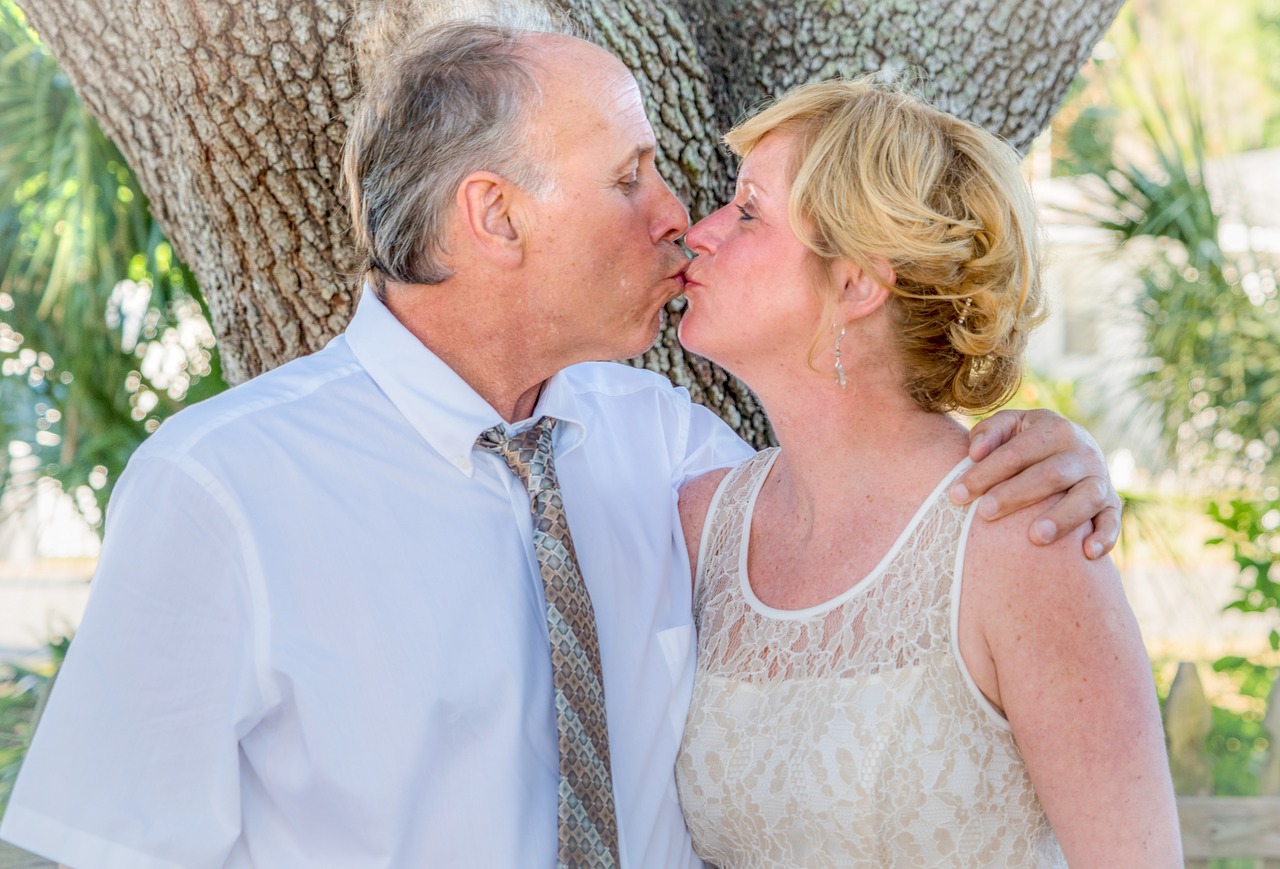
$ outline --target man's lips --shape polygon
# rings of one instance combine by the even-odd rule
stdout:
[[[674,272],[667,277],[667,280],[675,281],[678,285],[678,290],[671,298],[679,297],[682,293],[687,281],[685,273],[690,262],[686,261]]]

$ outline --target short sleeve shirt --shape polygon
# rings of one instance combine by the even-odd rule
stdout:
[[[193,867],[549,867],[555,864],[558,760],[547,633],[525,490],[498,457],[472,448],[479,433],[501,421],[497,413],[366,293],[349,328],[319,353],[300,359],[173,417],[136,454],[113,495],[103,548],[89,603],[0,828],[3,838],[78,869]],[[657,375],[608,362],[566,368],[546,383],[533,418],[554,415],[557,466],[569,523],[598,622],[623,866],[698,867],[677,803],[672,772],[694,677],[689,568],[677,511],[677,488],[690,477],[743,460],[751,451],[721,422]]]

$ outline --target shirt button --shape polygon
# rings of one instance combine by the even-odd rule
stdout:
[[[469,457],[465,456],[459,456],[454,460],[457,467],[465,472],[469,472],[472,468],[472,463]]]

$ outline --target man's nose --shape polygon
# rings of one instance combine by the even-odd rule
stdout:
[[[661,187],[656,215],[651,235],[655,244],[661,241],[674,241],[687,232],[690,225],[688,211],[664,180],[661,180]]]

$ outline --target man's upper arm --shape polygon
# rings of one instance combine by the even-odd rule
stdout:
[[[677,464],[674,485],[678,489],[688,481],[716,469],[733,466],[753,455],[755,450],[734,433],[726,423],[706,408],[691,402],[684,390],[680,390],[688,404],[688,424],[682,460]]]
[[[19,778],[0,834],[22,847],[80,869],[108,866],[169,867],[221,866],[239,834],[239,735],[255,724],[267,705],[257,660],[256,613],[241,540],[243,525],[203,482],[168,458],[142,457],[132,462],[112,500],[106,537],[83,622],[72,643]]]

